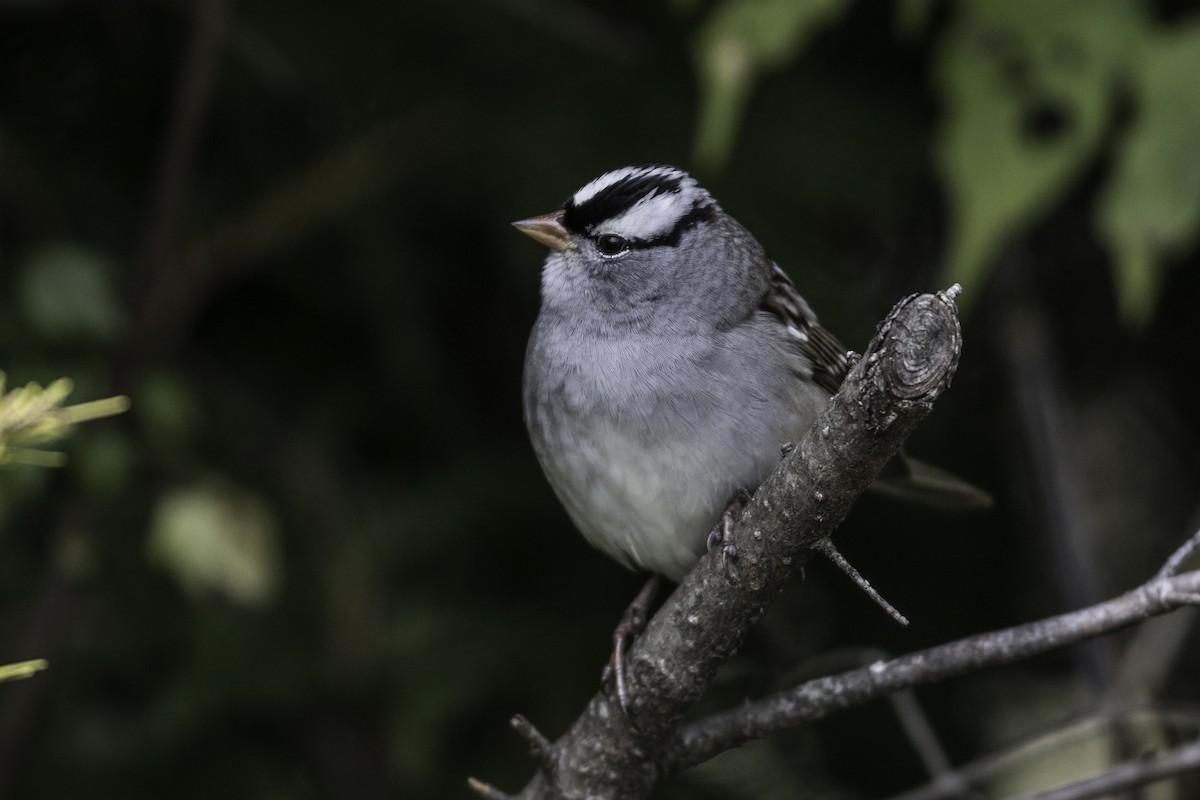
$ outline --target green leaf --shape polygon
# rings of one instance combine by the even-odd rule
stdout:
[[[50,339],[90,338],[103,342],[113,341],[123,325],[122,311],[111,281],[112,265],[106,258],[89,249],[67,243],[59,243],[45,246],[31,254],[22,269],[17,289],[20,306],[25,316],[40,333]]]
[[[951,204],[951,234],[940,282],[977,287],[1000,246],[1061,196],[1085,164],[1095,156],[1110,117],[1122,62],[1147,33],[1141,7],[1124,0],[1007,0],[1001,4],[986,0],[963,0],[955,24],[944,37],[934,70],[944,109],[935,155]]]
[[[1122,314],[1128,325],[1141,326],[1149,319],[1161,286],[1165,262],[1195,242],[1200,229],[1200,106],[1197,102],[1197,79],[1200,75],[1200,24],[1163,33],[1153,38],[1142,51],[1142,57],[1132,64],[1135,85],[1136,117],[1128,134],[1118,147],[1115,170],[1098,204],[1097,224],[1113,256],[1117,296]]]
[[[817,32],[835,20],[848,6],[847,0],[727,0],[716,7],[698,34],[696,52],[701,98],[695,153],[696,161],[703,167],[714,169],[723,164],[732,148],[753,85],[762,72],[782,67],[799,54]]]
[[[169,571],[189,594],[197,598],[213,593],[245,607],[261,607],[273,599],[279,587],[282,557],[280,535],[274,514],[267,504],[257,496],[218,479],[174,490],[163,496],[157,505],[151,525],[148,547],[151,558]]]

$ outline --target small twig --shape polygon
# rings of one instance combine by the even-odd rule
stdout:
[[[1184,561],[1200,548],[1200,530],[1198,530],[1181,546],[1169,557],[1157,574],[1157,578],[1167,578],[1177,574]]]
[[[529,744],[531,754],[537,762],[542,772],[550,776],[556,771],[557,767],[554,757],[554,746],[525,716],[516,713],[509,722],[512,726]]]
[[[467,780],[468,787],[486,800],[513,800],[511,796],[482,781],[469,776]]]
[[[975,795],[967,783],[952,767],[950,761],[929,720],[918,702],[914,690],[908,689],[890,696],[889,701],[909,741],[935,784],[945,787],[957,798],[970,798]]]
[[[898,623],[905,626],[910,625],[909,620],[879,593],[836,548],[831,539],[824,539],[815,546],[817,550],[834,564]]]

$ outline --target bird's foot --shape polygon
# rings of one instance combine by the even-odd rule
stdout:
[[[630,699],[625,667],[625,656],[634,638],[643,632],[648,621],[649,608],[661,583],[661,577],[655,574],[646,583],[626,609],[620,621],[613,632],[613,652],[601,675],[602,683],[614,682],[618,702],[626,717],[632,719],[630,715]]]
[[[739,488],[724,510],[718,522],[709,533],[706,544],[706,549],[711,557],[719,546],[723,571],[727,580],[732,580],[730,565],[737,557],[737,549],[733,536],[733,527],[745,507],[751,499],[751,494],[744,489]]]

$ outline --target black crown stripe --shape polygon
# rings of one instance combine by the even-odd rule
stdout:
[[[642,198],[655,194],[679,193],[684,175],[675,171],[656,170],[647,172],[636,172],[606,187],[581,204],[575,204],[573,197],[564,204],[563,225],[573,233],[586,234],[595,226],[604,221],[618,216],[628,210]]]

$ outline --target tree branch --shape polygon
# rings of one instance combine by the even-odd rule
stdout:
[[[642,797],[661,776],[662,750],[672,740],[683,716],[725,660],[733,654],[783,586],[840,524],[860,494],[866,489],[949,384],[958,363],[961,341],[954,303],[957,287],[948,292],[910,296],[895,306],[822,415],[745,508],[734,530],[738,553],[733,581],[726,578],[719,559],[704,557],[652,619],[627,656],[627,674],[632,693],[629,719],[605,692],[596,694],[568,732],[541,753],[542,767],[518,798]]]
[[[665,748],[661,764],[664,772],[674,772],[699,763],[740,744],[900,690],[950,677],[981,667],[1009,663],[1116,630],[1185,605],[1196,604],[1200,585],[1200,571],[1156,578],[1120,597],[1074,612],[1007,629],[974,636],[832,676],[820,678],[689,725]]]

